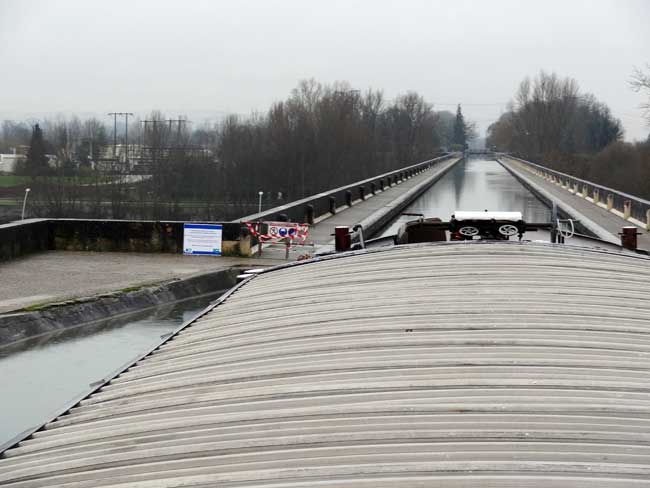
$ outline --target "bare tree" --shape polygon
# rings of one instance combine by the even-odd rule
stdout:
[[[644,110],[644,116],[649,126],[650,126],[650,63],[646,65],[649,73],[646,73],[638,67],[635,67],[630,81],[630,85],[633,90],[637,92],[644,92],[647,98],[645,102],[640,105]]]

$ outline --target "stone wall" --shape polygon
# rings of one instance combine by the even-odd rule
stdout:
[[[99,252],[140,252],[163,253],[182,253],[183,237],[183,222],[71,219],[33,219],[0,225],[0,261],[10,260],[31,253],[48,250],[92,251]],[[222,223],[223,231],[222,254],[249,256],[251,247],[251,238],[246,229],[237,223]]]

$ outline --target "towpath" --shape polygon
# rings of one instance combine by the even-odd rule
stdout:
[[[282,260],[227,257],[191,256],[171,254],[119,253],[115,252],[100,253],[64,251],[50,251],[27,256],[13,261],[0,263],[0,314],[43,303],[55,302],[75,298],[86,297],[169,280],[188,277],[229,268],[240,265],[246,267],[264,267],[286,262]]]

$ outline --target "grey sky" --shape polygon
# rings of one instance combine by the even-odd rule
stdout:
[[[650,62],[650,0],[586,1],[574,0],[514,1],[305,1],[181,1],[0,0],[0,117],[22,113],[132,111],[143,115],[152,109],[188,114],[221,111],[241,113],[266,110],[271,102],[285,98],[300,79],[313,78],[325,82],[347,80],[356,88],[381,88],[389,99],[408,90],[417,90],[440,109],[452,109],[461,101],[467,118],[477,121],[482,130],[499,116],[521,79],[542,69],[575,78],[583,91],[591,92],[608,105],[623,122],[628,140],[646,138],[648,131],[638,107],[644,97],[630,90],[627,83],[633,68]]]

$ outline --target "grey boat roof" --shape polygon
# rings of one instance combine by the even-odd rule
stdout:
[[[255,276],[206,313],[81,402],[8,451],[0,461],[0,486],[28,488],[45,487],[348,487],[624,487],[650,486],[650,259],[628,253],[565,246],[513,243],[442,243],[347,254],[272,270]]]

